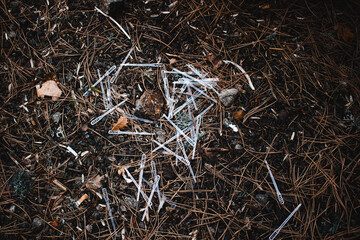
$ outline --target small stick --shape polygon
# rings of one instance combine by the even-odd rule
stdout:
[[[67,188],[60,182],[56,179],[55,180],[54,178],[53,183],[63,190],[64,192],[67,191]]]
[[[105,199],[108,210],[108,211],[112,225],[114,232],[115,235],[118,235],[116,231],[116,228],[115,223],[113,219],[113,217],[110,206],[109,199],[108,195],[107,190],[106,188],[102,188],[102,191],[104,199]],[[116,240],[116,237],[115,238]]]
[[[107,115],[112,112],[118,107],[126,102],[129,99],[126,99],[124,100],[112,108],[110,109],[106,112],[98,117],[91,121],[91,125],[95,125],[97,123]]]
[[[269,240],[273,240],[278,235],[281,230],[291,218],[301,206],[302,204],[300,203],[291,213],[278,228],[269,236]]]
[[[272,181],[275,188],[278,199],[281,204],[284,204],[284,201],[282,195],[279,190],[274,177],[270,168],[268,164],[267,160],[264,160],[266,164],[268,170]]]

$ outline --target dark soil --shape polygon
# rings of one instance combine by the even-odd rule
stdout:
[[[114,23],[93,9],[104,5],[96,1],[36,1],[2,1],[1,5],[0,106],[0,237],[9,239],[114,239],[110,217],[101,189],[106,188],[119,239],[266,239],[301,202],[301,207],[279,233],[278,239],[360,239],[360,118],[359,3],[355,1],[333,3],[329,1],[264,1],[254,4],[250,1],[121,1],[110,5],[109,14],[132,36],[130,41]],[[224,107],[219,101],[203,118],[195,159],[191,161],[197,180],[195,185],[185,165],[175,166],[175,158],[151,150],[156,147],[151,136],[109,135],[108,131],[122,113],[118,110],[93,126],[89,123],[105,110],[101,94],[95,91],[83,96],[88,87],[98,79],[97,68],[102,75],[113,65],[119,66],[132,46],[135,50],[128,63],[164,63],[164,70],[176,68],[187,71],[187,63],[220,79],[219,89],[237,88],[240,93],[230,107]],[[155,68],[128,67],[123,69],[113,89],[113,99],[118,103],[126,97],[130,99],[120,108],[125,112],[152,119],[156,123],[147,123],[131,120],[125,130],[156,133],[163,129],[166,140],[174,134],[166,122],[158,119],[157,110],[136,111],[136,101],[147,91],[161,102],[164,93],[160,70]],[[137,188],[123,178],[120,172],[126,166],[137,180],[142,153],[155,162],[160,176],[160,190],[170,200],[158,213],[159,200],[155,193],[148,221],[141,221],[145,200],[135,202]],[[54,75],[62,94],[58,100],[37,97],[36,87]],[[250,76],[255,87],[252,91],[245,76],[234,66],[223,64],[221,60],[229,60],[241,65]],[[264,159],[269,163],[285,203],[280,205]],[[100,188],[89,183],[97,176],[101,176]],[[77,158],[62,146],[68,146],[81,155]],[[150,167],[145,167],[144,177],[151,179]],[[76,201],[85,194],[89,196],[77,207]],[[157,104],[162,114],[168,110],[164,104]],[[238,132],[227,126],[229,121],[237,125]]]

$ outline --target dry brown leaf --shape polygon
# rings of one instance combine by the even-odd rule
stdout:
[[[245,114],[243,110],[239,110],[235,112],[233,118],[237,121],[241,121],[243,118]]]
[[[122,116],[118,119],[117,123],[114,123],[112,129],[112,130],[116,131],[114,130],[121,130],[125,128],[126,127],[127,127],[128,120],[127,119],[125,116]]]
[[[58,223],[57,220],[53,220],[55,221],[52,221],[49,223],[52,227],[57,228],[58,227]]]
[[[58,86],[55,80],[48,80],[39,87],[36,88],[37,92],[37,96],[40,97],[48,96],[52,97],[52,100],[56,101],[61,96],[62,92],[60,88]]]
[[[97,175],[97,176],[91,178],[87,180],[86,185],[85,183],[86,188],[94,190],[99,188],[102,187],[101,181],[104,179],[104,176]]]
[[[338,33],[337,34],[338,39],[341,39],[346,42],[350,42],[354,39],[354,35],[351,31],[351,29],[342,24],[337,24],[334,26],[334,30]]]
[[[155,91],[151,90],[146,90],[137,102],[137,106],[136,108],[150,118],[154,119],[158,119],[161,115],[162,110],[164,105],[164,100],[161,94]]]
[[[268,4],[260,6],[261,9],[269,9],[270,8],[270,4]]]

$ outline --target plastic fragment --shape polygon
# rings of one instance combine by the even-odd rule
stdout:
[[[300,203],[290,214],[278,228],[269,236],[269,240],[273,240],[278,235],[281,230],[291,218],[301,206],[302,204]]]
[[[284,204],[284,201],[282,195],[279,190],[274,177],[270,168],[268,164],[267,160],[264,160],[270,175],[272,181],[275,189],[276,191],[277,197],[280,203],[283,204]]]
[[[113,76],[110,81],[112,83],[114,83],[116,80],[119,74],[123,67],[123,66],[126,62],[130,56],[132,52],[135,49],[133,48],[132,47],[126,56],[123,61],[120,65],[118,69]]]
[[[129,99],[126,99],[124,100],[112,108],[110,109],[106,112],[98,117],[91,121],[91,125],[95,125],[97,123],[107,115],[112,112],[118,107],[126,102]]]
[[[142,159],[140,163],[140,167],[139,182],[138,184],[139,186],[137,194],[137,201],[139,201],[140,196],[140,192],[142,184],[143,176],[143,172],[145,164],[146,156],[144,153],[142,156]]]
[[[103,196],[106,202],[107,207],[109,215],[112,225],[115,235],[118,235],[116,231],[116,228],[112,213],[110,206],[109,199],[108,195],[107,190],[106,188],[102,188],[102,190]]]
[[[110,130],[109,129],[108,134],[120,134],[135,135],[155,135],[155,133],[141,132],[131,132],[127,131],[115,130]]]

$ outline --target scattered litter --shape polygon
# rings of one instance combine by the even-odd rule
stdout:
[[[235,132],[238,132],[239,131],[237,126],[229,120],[228,119],[224,119],[224,125],[230,128]]]
[[[275,189],[276,191],[277,197],[280,203],[283,204],[284,204],[284,202],[281,192],[279,190],[274,177],[270,168],[268,164],[267,160],[264,160],[270,175],[272,181]]]
[[[80,206],[81,203],[85,201],[88,197],[88,195],[87,194],[83,194],[81,198],[76,201],[75,204],[76,206]]]
[[[124,100],[112,108],[110,109],[106,112],[98,117],[91,121],[91,125],[94,125],[104,118],[105,116],[112,112],[117,108],[126,102],[129,99],[126,99]]]
[[[45,98],[43,97],[48,96],[52,97],[53,102],[54,101],[57,101],[61,95],[62,93],[61,89],[59,88],[57,83],[53,80],[48,80],[46,82],[36,86],[37,94],[38,97]]]
[[[67,149],[68,152],[72,153],[75,157],[76,159],[78,157],[78,153],[72,148],[70,146],[66,146],[62,144],[60,144],[58,145],[66,149]]]
[[[107,190],[106,188],[102,188],[102,191],[104,199],[106,202],[107,207],[109,215],[112,225],[114,233],[117,236],[118,235],[116,231],[116,228],[112,213],[110,206],[109,199],[108,195]]]
[[[269,236],[269,240],[271,240],[275,239],[275,238],[281,230],[291,218],[301,206],[302,204],[300,203],[293,211],[275,231]]]

